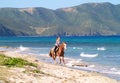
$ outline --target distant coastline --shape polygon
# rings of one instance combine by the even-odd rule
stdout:
[[[32,36],[0,36],[1,37],[59,37],[57,36],[64,37],[120,37],[120,35],[103,35],[97,36],[99,35],[89,36],[78,36],[74,35],[66,36],[57,35],[51,36],[43,36],[36,35]]]

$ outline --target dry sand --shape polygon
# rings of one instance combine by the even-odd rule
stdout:
[[[30,55],[25,55],[13,52],[0,52],[3,53],[8,56],[13,57],[19,57],[27,60],[34,63],[38,64],[38,67],[37,68],[33,67],[27,66],[23,68],[9,68],[9,69],[5,67],[1,66],[0,67],[0,71],[3,70],[1,71],[8,72],[3,74],[7,74],[0,77],[3,79],[0,79],[0,83],[120,83],[120,82],[117,81],[101,75],[101,74],[94,72],[90,72],[74,69],[68,68],[64,66],[56,65],[48,63],[38,61],[37,58],[34,57]],[[41,72],[36,73],[31,71],[33,71],[34,70],[38,70]],[[0,74],[1,76],[3,72],[0,72]]]

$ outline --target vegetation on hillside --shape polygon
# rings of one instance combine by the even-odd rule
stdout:
[[[76,6],[67,8],[63,8],[55,10],[48,9],[44,8],[0,8],[0,36],[31,36],[36,35],[45,36],[60,35],[64,35],[64,36],[68,35],[87,36],[85,35],[89,36],[112,35],[120,35],[120,14],[120,5],[116,5],[109,3],[85,3],[87,4],[83,4]],[[2,30],[1,28],[2,26]]]

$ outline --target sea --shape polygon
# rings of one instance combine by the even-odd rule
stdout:
[[[67,45],[67,49],[65,51],[65,59],[67,67],[74,68],[82,70],[89,71],[97,72],[101,73],[101,74],[117,80],[120,81],[120,36],[78,36],[70,36],[64,37],[65,36],[61,37],[61,43],[65,41]],[[54,44],[56,40],[56,37],[52,37],[54,36],[50,37],[0,37],[0,50],[5,51],[9,51],[21,53],[25,54],[29,54],[34,55],[40,60],[50,63],[52,63],[53,59],[49,57],[49,52],[52,47],[54,47]],[[79,63],[83,63],[87,65],[87,67],[73,66],[72,65],[73,62]],[[58,58],[57,60],[59,61]]]

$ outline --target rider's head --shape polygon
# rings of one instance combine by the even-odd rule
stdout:
[[[57,40],[60,40],[60,37],[58,35]]]

